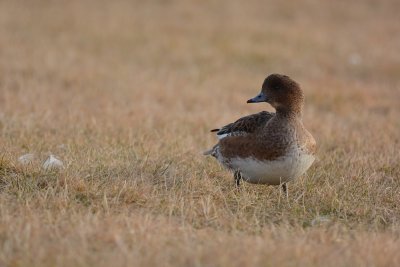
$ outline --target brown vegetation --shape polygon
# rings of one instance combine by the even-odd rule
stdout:
[[[151,1],[0,1],[0,265],[13,266],[400,266],[400,104],[400,30],[398,1]],[[211,159],[205,158],[200,153],[215,143],[215,137],[208,131],[248,114],[271,108],[265,105],[246,105],[246,100],[258,93],[264,77],[273,72],[288,74],[300,83],[306,94],[305,124],[318,141],[318,160],[304,177],[290,184],[288,199],[275,187],[244,184],[240,190],[235,189],[232,176]],[[50,151],[64,162],[65,168],[59,171],[45,171],[40,166]],[[16,158],[27,153],[36,153],[35,161],[28,165],[21,165]]]

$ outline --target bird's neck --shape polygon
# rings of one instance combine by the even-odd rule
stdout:
[[[302,108],[301,106],[297,107],[290,107],[278,106],[276,109],[276,114],[280,117],[290,119],[297,119],[301,120],[302,118]]]

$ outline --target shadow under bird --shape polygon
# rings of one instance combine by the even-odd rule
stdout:
[[[214,157],[225,167],[234,172],[234,179],[238,187],[241,179],[247,182],[257,184],[281,185],[286,192],[286,183],[304,174],[314,161],[316,149],[316,143],[314,138],[305,128],[302,122],[302,117],[304,102],[304,94],[298,83],[285,75],[271,74],[264,81],[261,91],[256,97],[249,99],[246,103],[255,103],[266,102],[276,109],[276,113],[264,111],[243,117],[219,129],[210,130],[216,132],[219,142],[211,149],[205,152],[204,155],[210,155]]]

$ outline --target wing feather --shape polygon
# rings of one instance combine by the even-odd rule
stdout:
[[[221,139],[227,136],[244,135],[255,132],[259,128],[264,126],[275,114],[275,113],[264,111],[258,113],[250,115],[243,117],[232,123],[228,124],[223,127],[219,129],[213,129],[212,132],[217,132],[217,136]]]

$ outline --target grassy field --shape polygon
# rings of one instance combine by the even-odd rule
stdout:
[[[398,1],[210,1],[5,1],[0,1],[0,266],[400,266],[400,5]],[[209,131],[247,114],[272,109],[267,104],[247,105],[246,100],[258,93],[263,80],[270,73],[286,73],[302,85],[306,96],[304,123],[318,142],[318,159],[304,177],[290,184],[288,199],[276,187],[245,184],[238,190],[234,187],[232,175],[220,167],[214,159],[203,157],[201,153],[217,141]],[[66,167],[58,171],[46,171],[40,166],[51,152],[61,159]],[[16,160],[27,153],[35,153],[35,160],[26,166]]]

